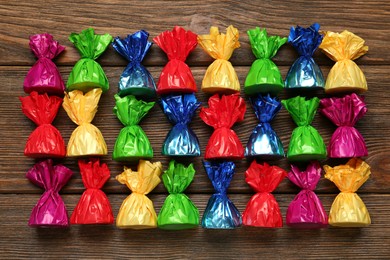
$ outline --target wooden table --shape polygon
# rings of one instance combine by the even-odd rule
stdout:
[[[390,258],[390,175],[388,169],[390,165],[390,124],[387,117],[390,112],[389,92],[390,86],[390,53],[388,49],[390,30],[390,2],[386,1],[289,1],[223,1],[139,1],[96,1],[81,0],[72,4],[68,1],[25,1],[1,0],[0,5],[0,76],[2,84],[0,91],[0,258],[6,259],[27,257],[94,258],[144,257],[153,258],[278,258],[282,259],[357,258]],[[366,75],[369,89],[365,96],[369,111],[356,125],[366,141],[370,155],[364,160],[372,166],[372,176],[359,191],[372,217],[372,226],[365,228],[330,228],[322,230],[297,230],[286,227],[279,229],[240,228],[235,230],[213,230],[197,229],[173,232],[158,230],[120,230],[113,226],[73,226],[68,229],[34,229],[27,226],[28,216],[43,191],[25,179],[25,172],[34,165],[34,160],[23,156],[24,142],[36,126],[22,114],[18,97],[24,95],[22,86],[25,75],[36,60],[28,46],[28,35],[46,32],[50,33],[68,49],[56,61],[65,81],[80,55],[67,38],[71,32],[78,32],[90,26],[95,28],[97,33],[106,33],[123,37],[140,29],[148,30],[152,38],[178,24],[199,34],[205,34],[213,24],[223,29],[232,24],[240,30],[241,48],[236,50],[231,60],[237,72],[242,86],[254,57],[251,52],[246,30],[259,26],[267,28],[270,34],[288,36],[290,26],[297,25],[307,26],[318,21],[324,30],[340,31],[347,29],[364,38],[371,50],[357,62]],[[112,204],[115,216],[129,190],[113,178],[122,171],[122,164],[111,160],[113,145],[122,126],[112,112],[118,79],[127,63],[111,47],[99,60],[107,74],[111,85],[109,92],[103,95],[94,123],[103,132],[110,153],[102,158],[111,168],[112,177],[104,188]],[[160,160],[166,168],[170,159],[160,154],[164,137],[171,127],[160,108],[156,105],[141,123],[155,151],[154,161]],[[200,157],[192,160],[197,171],[194,181],[187,191],[202,214],[213,189],[202,167]],[[237,163],[237,170],[228,192],[241,213],[253,192],[244,181],[244,173],[249,165],[249,161],[243,160]],[[76,173],[61,193],[68,209],[71,213],[84,189],[75,159],[68,158],[61,161]],[[187,59],[199,87],[206,68],[213,61],[198,47]],[[284,108],[272,123],[281,138],[286,150],[294,124]],[[157,46],[153,46],[144,63],[156,79],[167,61],[166,56]],[[275,192],[284,217],[288,206],[298,191],[286,178]],[[322,177],[316,191],[328,212],[338,189],[330,182]],[[297,54],[290,45],[285,44],[274,59],[284,77]],[[257,122],[249,102],[244,122],[234,127],[244,145]],[[75,126],[61,109],[54,123],[67,142]],[[200,139],[202,154],[212,130],[196,116],[191,125]],[[313,123],[327,143],[336,127],[318,113]],[[158,213],[167,193],[161,183],[150,196]],[[318,51],[315,58],[326,76],[334,63]],[[286,159],[272,162],[288,170],[289,166]],[[196,96],[205,105],[208,97],[200,91]],[[324,162],[334,165],[346,160],[331,160]],[[287,98],[285,92],[279,97]]]

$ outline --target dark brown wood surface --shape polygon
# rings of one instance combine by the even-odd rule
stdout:
[[[74,3],[63,1],[4,1],[0,2],[0,76],[2,84],[0,97],[0,259],[33,257],[70,258],[118,258],[122,257],[175,258],[281,258],[309,259],[330,258],[390,258],[390,226],[389,222],[390,204],[390,123],[388,119],[390,108],[388,97],[390,86],[390,54],[387,47],[390,40],[390,4],[386,1],[279,1],[148,1],[78,1]],[[268,33],[287,36],[292,25],[308,26],[314,22],[319,22],[324,30],[340,31],[347,29],[364,38],[370,49],[368,53],[356,62],[366,74],[369,90],[365,95],[369,112],[355,125],[367,142],[369,154],[365,159],[372,168],[372,176],[359,191],[371,214],[372,226],[362,229],[346,228],[331,228],[323,230],[297,230],[286,227],[277,230],[248,228],[224,231],[198,229],[174,232],[155,230],[120,230],[113,226],[73,226],[69,229],[32,229],[27,226],[29,215],[42,191],[25,179],[25,174],[35,161],[23,156],[25,141],[36,126],[22,114],[18,97],[24,95],[22,86],[25,75],[36,60],[28,46],[28,35],[49,32],[68,49],[56,61],[65,81],[79,55],[67,38],[71,32],[78,32],[87,27],[94,27],[97,33],[109,33],[114,36],[123,36],[141,29],[148,30],[150,39],[178,24],[199,34],[206,34],[212,25],[219,26],[222,31],[231,23],[240,30],[241,47],[235,51],[231,60],[236,70],[242,85],[254,57],[251,52],[246,31],[256,26],[268,28]],[[127,63],[110,47],[99,60],[106,72],[110,82],[110,90],[102,96],[96,116],[93,122],[102,132],[108,145],[109,154],[101,159],[110,166],[112,177],[103,189],[109,196],[115,216],[123,200],[130,191],[113,178],[122,171],[123,164],[111,160],[113,145],[122,126],[112,112],[118,79]],[[165,168],[170,160],[160,153],[163,140],[171,126],[157,104],[141,123],[154,149],[154,161],[161,160]],[[197,173],[193,182],[187,191],[202,213],[213,190],[203,169],[200,157],[184,161],[194,163]],[[244,173],[250,162],[243,160],[238,162],[236,173],[229,189],[233,201],[242,212],[253,191],[245,184]],[[84,189],[75,158],[68,158],[59,161],[72,169],[76,173],[62,192],[68,211],[72,211]],[[211,59],[199,47],[187,58],[199,87]],[[295,126],[286,110],[282,109],[272,124],[287,149],[291,132]],[[167,60],[164,53],[154,44],[144,62],[156,80]],[[247,100],[247,111],[244,121],[233,127],[244,146],[257,122],[253,111]],[[289,203],[298,191],[286,178],[275,192],[284,217]],[[285,44],[274,59],[284,77],[297,54],[290,45]],[[316,190],[328,212],[338,189],[330,182],[322,178]],[[212,130],[196,116],[191,125],[198,136],[203,154]],[[75,127],[62,108],[54,122],[66,141]],[[336,127],[318,113],[313,123],[327,143]],[[158,212],[167,193],[161,183],[150,195]],[[326,76],[334,63],[318,51],[315,58]],[[207,105],[208,96],[199,91],[196,95],[203,105]],[[270,162],[289,170],[287,159]],[[336,165],[347,160],[328,160],[322,164]],[[289,94],[281,93],[280,98],[287,98]],[[323,98],[323,93],[314,93]]]

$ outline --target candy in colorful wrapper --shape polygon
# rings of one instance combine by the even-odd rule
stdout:
[[[72,171],[63,165],[53,165],[51,158],[37,163],[27,172],[26,177],[28,179],[34,184],[46,190],[45,191],[33,209],[29,220],[28,225],[34,227],[68,227],[69,223],[68,214],[64,202],[59,194],[59,192],[66,184],[73,175]]]
[[[256,116],[260,122],[255,128],[249,138],[246,148],[245,152],[245,156],[250,157],[277,158],[280,157],[284,157],[284,152],[282,143],[280,139],[276,133],[271,126],[270,122],[280,110],[282,106],[280,101],[276,97],[272,97],[268,94],[269,95],[259,95],[251,98],[250,100],[253,107],[255,111]]]
[[[143,96],[150,97],[155,96],[156,88],[154,80],[150,73],[141,63],[145,56],[148,52],[153,42],[148,41],[149,33],[143,30],[140,30],[133,34],[129,35],[123,39],[116,37],[112,45],[117,52],[129,61],[129,63],[121,75],[119,82],[119,95],[123,96],[130,95]]]
[[[230,128],[237,122],[243,121],[246,109],[245,100],[238,95],[239,94],[223,95],[220,99],[218,93],[209,98],[208,105],[209,103],[209,108],[201,108],[200,115],[201,119],[208,125],[213,127],[214,131],[210,138],[206,147],[205,155],[205,159],[240,159],[244,157],[244,149],[236,133]]]
[[[346,165],[340,165],[333,168],[327,165],[324,166],[325,173],[325,177],[334,183],[341,192],[336,197],[331,207],[329,215],[329,224],[333,226],[346,227],[362,227],[370,225],[371,221],[369,213],[364,203],[356,193],[356,192],[368,179],[371,173],[370,166],[359,158],[353,158],[348,161]]]
[[[195,174],[195,170],[192,163],[187,167],[172,160],[169,164],[169,168],[164,173],[162,177],[164,185],[169,193],[168,197],[166,198],[159,214],[158,215],[158,228],[165,229],[176,230],[193,228],[199,226],[199,212],[197,208],[189,198],[183,193],[193,180]]]
[[[235,166],[234,162],[212,162],[204,161],[203,164],[206,172],[216,192],[210,197],[201,222],[203,228],[216,229],[233,229],[240,226],[242,223],[241,214],[233,203],[228,197],[226,193],[234,174]]]
[[[283,226],[282,214],[281,214],[279,206],[275,198],[271,193],[287,175],[286,171],[277,166],[271,166],[266,163],[262,164],[259,164],[255,161],[253,161],[245,173],[246,181],[257,193],[251,198],[247,205],[245,210],[242,215],[243,221],[243,225],[249,226],[274,228]]]
[[[75,90],[68,93],[64,96],[63,106],[69,117],[78,126],[72,133],[67,146],[67,156],[71,157],[80,156],[98,156],[107,154],[107,147],[101,131],[95,126],[91,124],[92,121],[97,111],[97,107],[102,91],[100,88],[95,88],[84,94],[79,90]]]
[[[330,158],[346,158],[367,156],[368,154],[364,138],[354,126],[367,112],[367,108],[363,97],[353,93],[340,98],[336,97],[324,98],[320,101],[320,112],[332,121],[338,127],[331,137],[327,150]]]
[[[113,40],[112,36],[108,34],[101,35],[95,34],[94,29],[92,28],[88,28],[79,33],[71,33],[69,39],[76,47],[81,55],[81,59],[74,66],[69,76],[66,87],[67,91],[80,90],[86,92],[93,88],[100,87],[105,93],[109,88],[109,82],[100,64],[95,61],[107,48]]]
[[[366,79],[362,71],[353,60],[357,59],[368,52],[368,46],[364,45],[366,43],[363,39],[349,31],[346,30],[341,33],[327,32],[326,33],[322,43],[319,48],[331,59],[336,62],[335,64],[331,69],[328,75],[325,86],[325,93],[333,93],[346,91],[351,92],[364,92],[368,90]]]
[[[295,165],[291,165],[291,170],[288,174],[289,180],[299,187],[302,190],[296,195],[294,199],[289,205],[286,216],[286,224],[289,226],[299,228],[323,228],[328,226],[328,217],[320,200],[314,192],[317,184],[321,177],[321,166],[317,161],[313,161],[307,166],[306,170],[302,171]]]
[[[22,104],[22,112],[38,126],[29,136],[24,150],[24,154],[29,157],[38,158],[43,158],[47,157],[58,158],[64,157],[66,153],[64,141],[58,129],[51,124],[56,116],[59,108],[62,102],[62,98],[55,96],[49,96],[45,93],[43,94],[39,94],[33,90],[28,97],[19,97]]]
[[[247,31],[252,49],[252,51],[256,58],[251,67],[245,81],[245,86],[244,90],[247,95],[251,95],[259,93],[271,93],[276,94],[284,89],[284,82],[280,72],[275,63],[271,60],[276,54],[280,47],[287,42],[287,38],[278,36],[268,36],[266,29],[261,29],[258,27]]]
[[[138,166],[137,171],[132,171],[130,168],[124,167],[124,172],[121,174],[116,176],[116,179],[122,184],[124,184],[133,192],[123,201],[116,219],[116,226],[120,228],[125,228],[140,229],[153,228],[157,227],[157,216],[154,209],[153,203],[146,195],[154,189],[161,181],[160,176],[162,172],[162,165],[160,162],[152,163],[150,161],[140,160]]]
[[[316,97],[307,100],[303,97],[297,96],[286,100],[282,100],[283,105],[287,109],[297,126],[292,133],[290,143],[288,148],[287,157],[290,161],[298,161],[321,160],[327,157],[326,147],[322,138],[318,131],[310,125],[313,120],[317,110],[320,100]]]
[[[47,33],[42,34],[37,34],[30,36],[30,40],[29,45],[32,51],[38,59],[26,76],[23,84],[25,93],[31,93],[32,91],[36,91],[40,93],[45,93],[59,95],[63,95],[65,88],[63,80],[58,69],[52,60],[65,50],[65,47],[61,45],[56,41],[54,40],[53,36]]]
[[[142,128],[138,125],[142,119],[148,112],[154,106],[155,102],[146,102],[141,100],[137,100],[134,96],[130,95],[122,98],[118,95],[115,94],[116,104],[113,110],[118,118],[125,127],[121,129],[114,146],[113,155],[113,159],[117,161],[133,161],[142,158],[148,159],[153,157],[153,150],[149,140]]]
[[[312,56],[322,41],[323,37],[319,32],[320,26],[317,22],[306,29],[299,26],[295,27],[291,27],[290,34],[287,41],[295,48],[299,55],[299,57],[290,68],[287,74],[285,82],[285,88],[289,89],[292,88],[323,88],[325,84],[325,81],[322,73],[319,67],[315,62]]]
[[[234,93],[240,91],[240,84],[235,70],[229,60],[231,57],[235,49],[240,47],[239,38],[239,30],[231,25],[226,29],[226,34],[220,33],[218,27],[211,26],[210,30],[210,34],[204,35],[198,35],[198,42],[205,52],[211,56],[215,60],[208,68],[202,82],[202,91],[209,93],[221,92],[226,93]]]
[[[175,156],[200,156],[200,151],[199,142],[197,137],[193,131],[188,126],[197,109],[200,105],[194,94],[186,94],[182,95],[169,95],[161,97],[161,105],[163,110],[170,122],[174,125],[165,139],[162,150],[162,155]]]
[[[89,161],[79,160],[78,163],[83,183],[86,188],[74,210],[71,216],[70,221],[71,224],[113,224],[114,219],[110,203],[106,195],[101,189],[110,177],[110,172],[106,163],[100,164],[99,158],[94,158]]]
[[[183,93],[188,93],[197,92],[196,82],[190,69],[185,62],[188,55],[197,47],[197,35],[189,30],[187,31],[181,27],[175,26],[172,31],[167,31],[163,32],[152,40],[168,55],[168,62],[161,72],[157,85],[157,94],[162,95],[178,92]]]

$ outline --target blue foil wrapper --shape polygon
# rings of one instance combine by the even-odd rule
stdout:
[[[148,97],[155,96],[156,88],[154,80],[152,76],[146,68],[141,63],[153,43],[148,41],[149,33],[143,30],[141,30],[122,39],[117,36],[112,44],[115,50],[129,61],[129,63],[121,75],[119,82],[119,93],[122,97],[127,95],[144,96]]]
[[[228,197],[226,193],[229,185],[234,174],[235,166],[234,162],[212,162],[204,161],[203,164],[206,172],[216,192],[210,197],[202,219],[202,227],[212,229],[232,229],[240,226],[242,222],[241,214],[236,207]]]
[[[194,94],[183,94],[181,95],[169,95],[161,97],[160,103],[165,114],[170,122],[174,125],[168,134],[164,142],[162,150],[162,155],[175,156],[200,156],[200,151],[199,142],[197,137],[193,131],[188,126],[200,104],[197,100]]]
[[[276,115],[280,110],[282,106],[280,101],[276,97],[272,97],[268,94],[269,95],[259,95],[250,99],[253,108],[254,108],[256,116],[260,122],[255,128],[249,138],[247,145],[246,144],[245,156],[250,157],[261,157],[265,159],[279,158],[284,156],[284,151],[282,143],[280,139],[276,133],[271,126],[270,123]]]
[[[318,65],[317,65],[312,57],[314,53],[321,43],[324,36],[318,32],[320,27],[319,23],[316,23],[307,28],[303,28],[299,26],[295,27],[291,27],[290,34],[287,41],[295,48],[300,56],[293,64],[289,70],[285,82],[285,86],[287,89],[292,88],[324,88],[325,82],[323,75]]]

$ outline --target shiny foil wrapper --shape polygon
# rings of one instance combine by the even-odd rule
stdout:
[[[329,72],[326,82],[325,89],[325,93],[350,92],[356,92],[361,93],[368,90],[366,79],[362,71],[353,60],[357,59],[368,52],[368,47],[363,39],[349,31],[346,30],[341,33],[327,32],[326,31],[324,39],[319,48],[331,59],[336,62]]]
[[[161,72],[157,85],[157,94],[162,95],[173,93],[188,93],[197,92],[196,82],[189,67],[185,62],[188,56],[197,46],[197,35],[189,30],[187,31],[181,27],[175,26],[172,31],[167,31],[163,32],[152,40],[168,55],[168,62]]]
[[[154,106],[155,102],[146,102],[141,100],[137,100],[134,96],[130,95],[122,98],[118,95],[115,95],[116,104],[113,110],[118,118],[125,127],[122,128],[116,140],[113,152],[113,159],[117,161],[134,161],[140,159],[140,158],[149,159],[153,157],[153,150],[149,140],[142,128],[138,125],[140,122]]]
[[[62,98],[55,96],[49,96],[45,93],[43,94],[39,94],[33,90],[28,97],[19,97],[22,104],[21,108],[24,114],[38,126],[29,136],[24,149],[24,155],[34,158],[60,158],[64,157],[66,153],[64,141],[58,129],[51,125],[58,112],[58,110],[62,102]]]
[[[280,47],[287,42],[287,38],[278,36],[268,36],[266,29],[261,29],[258,27],[247,31],[253,54],[255,55],[256,59],[253,63],[245,80],[245,94],[250,95],[261,93],[271,93],[276,94],[284,89],[284,81],[278,68],[275,63],[271,60],[276,54]]]
[[[240,84],[235,70],[229,60],[232,55],[234,50],[240,47],[239,38],[239,30],[231,25],[226,30],[226,34],[220,33],[218,27],[211,26],[210,33],[205,35],[198,35],[198,42],[202,49],[215,60],[208,68],[203,79],[201,88],[203,92],[212,93],[221,92],[226,94],[235,93],[240,91]]]
[[[326,173],[325,177],[334,183],[340,191],[332,204],[329,215],[329,224],[333,226],[346,227],[362,227],[370,225],[371,221],[369,213],[364,203],[356,193],[356,192],[368,179],[371,173],[369,165],[359,158],[352,158],[346,164],[333,167],[327,165],[323,166]]]
[[[325,228],[328,224],[328,217],[323,206],[323,205],[318,197],[314,192],[317,184],[321,177],[321,173],[322,171],[321,166],[317,161],[313,161],[307,166],[306,170],[302,171],[295,165],[291,165],[291,170],[288,174],[288,179],[302,190],[295,196],[295,197],[288,207],[286,217],[286,224],[291,227],[300,228]]]
[[[208,104],[209,108],[202,107],[200,114],[201,119],[208,125],[214,128],[214,131],[210,138],[206,147],[205,155],[205,159],[242,159],[244,156],[244,149],[236,133],[230,128],[237,122],[243,121],[246,108],[245,101],[238,94],[224,95],[220,98],[218,94],[216,94],[209,98]]]
[[[277,166],[271,166],[266,163],[262,164],[258,164],[254,159],[245,173],[245,180],[253,190],[257,193],[251,197],[242,215],[243,221],[243,225],[249,226],[275,228],[283,226],[283,221],[279,206],[275,198],[271,193],[271,192],[275,190],[282,180],[287,176],[287,172]]]
[[[53,165],[51,158],[37,163],[27,172],[26,177],[29,180],[34,184],[45,190],[37,203],[33,209],[29,220],[28,225],[32,227],[68,227],[69,223],[68,214],[64,202],[58,192],[65,186],[72,176],[74,172],[62,165]]]
[[[101,88],[105,93],[109,88],[109,82],[100,64],[95,61],[107,48],[113,40],[112,36],[108,34],[101,35],[95,34],[94,29],[92,28],[88,28],[79,33],[71,33],[69,39],[79,51],[81,58],[74,66],[69,76],[66,87],[67,91],[80,90],[86,92],[93,88]]]
[[[65,47],[59,44],[59,42],[54,40],[53,36],[47,33],[42,34],[37,34],[30,36],[29,46],[34,54],[38,59],[36,62],[28,72],[24,80],[23,86],[26,93],[30,93],[34,91],[41,93],[53,94],[62,96],[65,89],[64,82],[58,69],[52,60],[65,50]]]
[[[116,176],[116,180],[122,184],[124,184],[133,192],[123,201],[116,219],[116,226],[120,228],[145,229],[157,227],[157,216],[152,202],[146,195],[152,191],[161,181],[160,176],[162,172],[162,165],[160,162],[152,163],[150,161],[140,160],[138,166],[137,171],[132,171],[130,168],[124,167],[124,172]]]
[[[290,34],[287,41],[295,48],[299,55],[299,57],[290,68],[285,79],[285,88],[289,89],[292,88],[324,88],[325,82],[323,75],[318,65],[317,65],[312,57],[322,41],[323,37],[324,36],[319,33],[320,25],[316,23],[307,28],[303,28],[299,26],[295,27],[291,27]]]
[[[107,154],[107,148],[106,143],[100,130],[95,126],[91,124],[92,121],[97,111],[97,108],[102,92],[101,88],[95,88],[84,94],[79,90],[75,90],[70,92],[65,95],[63,103],[63,107],[71,120],[78,126],[72,133],[68,143],[66,156],[70,157],[85,156],[99,156]]]
[[[203,164],[206,172],[214,188],[215,192],[210,198],[209,200],[202,219],[201,224],[203,228],[214,229],[233,229],[239,227],[242,223],[241,214],[233,203],[228,197],[226,193],[234,174],[235,166],[234,162],[212,162],[204,161]]]
[[[276,115],[280,110],[282,106],[278,98],[272,97],[268,94],[269,95],[259,95],[255,97],[251,97],[250,101],[255,111],[256,116],[260,122],[255,128],[249,138],[247,145],[246,144],[245,156],[250,157],[260,157],[269,159],[272,158],[277,158],[284,157],[284,152],[282,143],[280,139],[276,133],[271,126],[270,122]]]
[[[321,160],[326,159],[327,154],[326,147],[322,138],[318,131],[310,125],[314,118],[320,102],[319,98],[315,97],[307,100],[303,97],[298,96],[286,100],[282,100],[282,103],[291,116],[297,127],[293,130],[287,154],[287,158],[291,161],[300,161]]]
[[[169,95],[161,97],[161,106],[168,119],[174,126],[169,132],[165,139],[162,150],[162,155],[175,156],[200,156],[200,151],[199,142],[197,137],[193,131],[188,126],[200,104],[197,100],[194,94],[186,94],[182,95]]]
[[[129,63],[121,75],[118,83],[119,89],[119,95],[123,96],[130,95],[152,97],[156,95],[156,88],[154,80],[150,73],[141,63],[147,53],[152,45],[152,42],[148,41],[149,33],[143,30],[140,30],[133,34],[129,35],[123,39],[116,37],[112,44],[113,48],[122,56],[127,59]]]
[[[340,98],[337,97],[325,98],[320,101],[320,112],[334,123],[338,127],[331,137],[327,150],[329,158],[346,158],[367,156],[368,154],[367,148],[363,137],[354,126],[367,112],[367,108],[363,97],[353,93]]]
[[[98,158],[96,158],[89,161],[79,160],[78,163],[83,183],[86,189],[83,193],[71,216],[70,221],[71,224],[113,224],[114,219],[111,206],[107,196],[101,189],[110,178],[110,172],[106,163],[101,164]]]
[[[170,161],[169,166],[162,176],[163,183],[169,194],[164,203],[158,215],[158,227],[162,229],[175,230],[187,229],[197,227],[199,224],[199,212],[197,208],[193,203],[188,196],[183,193],[187,187],[191,184],[195,175],[195,170],[192,163],[187,167],[172,160]]]

